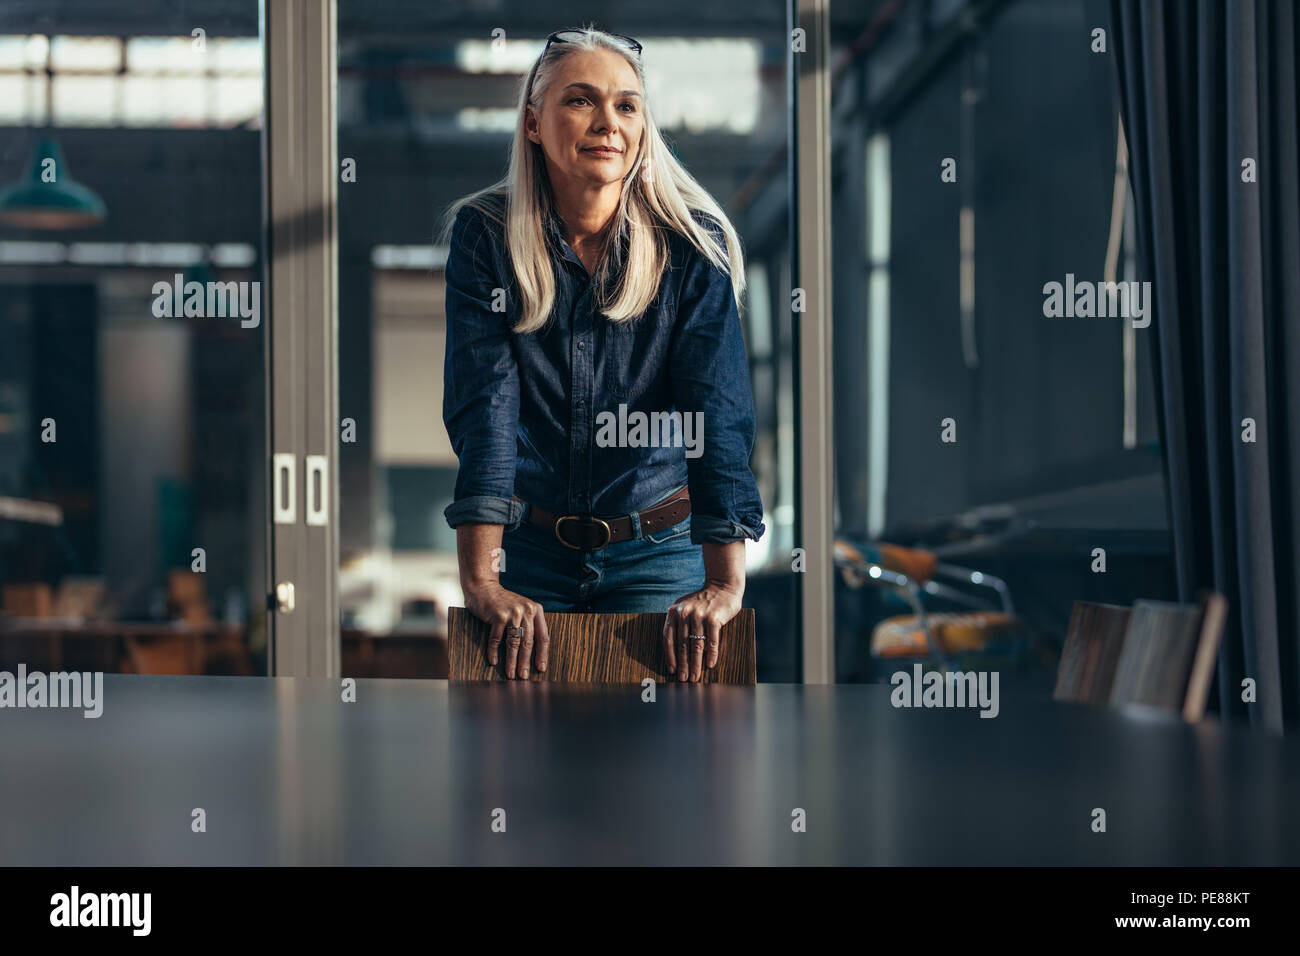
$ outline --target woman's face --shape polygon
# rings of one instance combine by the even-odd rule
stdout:
[[[608,50],[581,50],[560,59],[548,89],[538,108],[529,107],[525,130],[530,140],[542,146],[553,183],[566,180],[575,184],[605,185],[621,181],[628,173],[637,154],[643,133],[643,96],[636,72],[623,56]]]

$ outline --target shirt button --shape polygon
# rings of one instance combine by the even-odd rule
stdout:
[[[585,344],[582,340],[577,343],[577,347],[580,349],[584,349],[585,348]]]
[[[585,407],[585,400],[578,400],[577,405],[579,407]]]

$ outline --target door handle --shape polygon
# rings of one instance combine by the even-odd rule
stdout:
[[[280,613],[291,613],[295,607],[295,590],[293,582],[281,582],[276,585],[275,598],[275,610]]]
[[[273,482],[273,519],[275,524],[294,524],[296,520],[296,477],[295,456],[291,453],[274,453],[273,458],[272,478]]]
[[[329,478],[328,459],[327,455],[306,455],[306,524],[313,526],[326,526],[329,522],[328,497],[329,487],[328,482]]]

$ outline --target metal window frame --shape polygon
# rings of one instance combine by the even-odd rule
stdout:
[[[282,514],[268,526],[268,615],[270,639],[269,671],[272,676],[338,677],[340,670],[340,637],[337,591],[338,561],[337,227],[336,88],[336,0],[262,0],[260,14],[264,61],[263,200],[267,294],[267,463],[272,504],[267,514]],[[293,509],[279,508],[279,469],[270,470],[276,458],[291,462]],[[280,610],[274,597],[281,582],[293,583],[293,610]]]
[[[791,171],[794,208],[791,248],[793,285],[804,290],[805,313],[794,313],[797,375],[796,408],[799,436],[796,477],[797,500],[796,541],[806,555],[799,606],[802,642],[802,683],[809,684],[835,683],[834,612],[833,358],[831,324],[831,278],[830,55],[829,0],[792,0],[792,23],[805,31],[806,51],[795,53],[791,42]]]

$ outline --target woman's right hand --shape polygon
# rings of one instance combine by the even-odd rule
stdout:
[[[489,584],[465,591],[467,610],[491,627],[487,651],[489,663],[495,667],[505,628],[511,625],[522,626],[523,637],[512,636],[506,639],[505,674],[507,679],[527,679],[532,664],[540,674],[548,670],[549,636],[542,605],[497,584]]]

